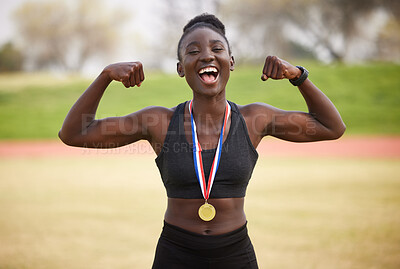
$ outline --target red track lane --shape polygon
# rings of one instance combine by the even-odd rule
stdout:
[[[278,157],[344,157],[391,158],[400,158],[400,136],[346,136],[338,140],[309,143],[296,143],[288,142],[272,138],[265,138],[258,147],[257,150],[261,156]],[[142,154],[155,157],[155,155],[148,143],[143,141],[119,148],[111,149],[97,149],[75,148],[64,145],[61,141],[55,140],[25,141],[10,141],[4,140],[0,142],[0,158],[27,157],[42,157],[85,156],[110,156],[121,155]]]

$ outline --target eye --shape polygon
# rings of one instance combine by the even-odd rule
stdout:
[[[212,49],[214,52],[219,52],[225,50],[221,47],[216,47]]]
[[[188,52],[188,54],[193,55],[197,54],[198,53],[200,52],[197,50],[192,50]]]

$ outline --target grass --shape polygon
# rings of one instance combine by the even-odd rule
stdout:
[[[166,205],[166,196],[152,156],[93,156],[46,158],[24,158],[2,159],[0,165],[0,268],[74,268],[78,269],[111,268],[150,268],[156,243],[161,230],[163,215]],[[400,217],[398,213],[400,204],[399,160],[359,159],[320,159],[260,158],[246,195],[246,211],[249,222],[249,232],[256,250],[260,268],[285,269],[300,268],[383,269],[397,269],[400,265]]]
[[[400,65],[377,63],[357,66],[335,65],[326,66],[311,62],[306,64],[311,73],[310,78],[317,85],[330,97],[340,111],[347,126],[347,132],[351,134],[400,134],[400,128]],[[1,74],[0,79],[0,139],[30,139],[55,138],[69,109],[91,82],[90,80],[72,76],[61,77],[39,74]],[[180,79],[177,75],[169,75],[154,73],[146,74],[146,79],[141,88],[126,89],[119,83],[112,83],[102,99],[98,112],[98,117],[124,115],[150,105],[158,105],[170,107],[191,98],[191,92],[184,79]],[[289,110],[307,110],[305,103],[299,92],[286,81],[275,81],[261,82],[260,77],[261,67],[238,66],[232,74],[227,87],[227,95],[228,99],[241,104],[253,102],[265,102],[278,107]]]

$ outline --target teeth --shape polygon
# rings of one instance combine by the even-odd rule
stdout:
[[[206,67],[202,69],[199,71],[199,74],[202,74],[206,72],[218,72],[216,68],[214,67]]]

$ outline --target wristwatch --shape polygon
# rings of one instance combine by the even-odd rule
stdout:
[[[291,84],[295,86],[299,86],[307,79],[309,74],[308,70],[301,66],[295,66],[302,71],[302,73],[298,79],[294,80],[290,79]]]

